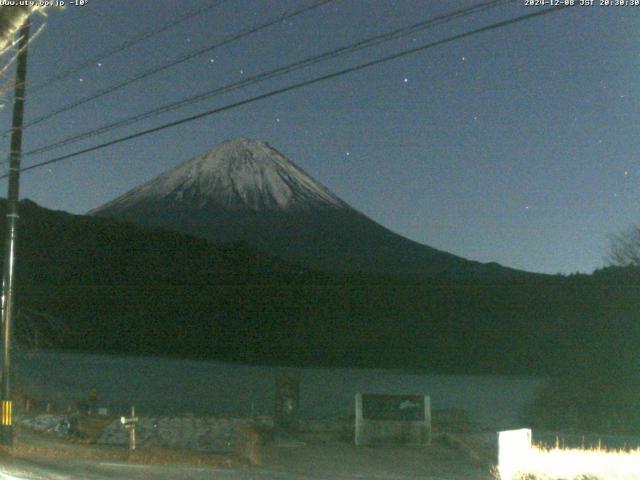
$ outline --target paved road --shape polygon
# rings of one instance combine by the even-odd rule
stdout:
[[[205,479],[238,480],[369,480],[449,480],[470,479],[487,480],[492,479],[488,468],[471,461],[458,451],[440,448],[408,449],[357,448],[352,446],[317,446],[297,448],[271,448],[265,451],[262,466],[229,469],[190,465],[145,465],[130,463],[43,457],[24,459],[5,459],[0,462],[0,480],[107,480],[120,479],[143,480],[196,480]]]
[[[257,479],[266,480],[303,478],[265,470],[247,469],[242,470],[195,466],[159,465],[146,465],[110,462],[91,462],[72,459],[52,459],[48,458],[43,460],[17,460],[0,466],[0,480],[111,480],[120,479],[143,480],[199,480],[203,479],[242,480]]]
[[[28,460],[22,460],[0,466],[0,480],[106,480],[121,479],[144,480],[198,480],[205,479],[240,480],[259,479],[266,480],[302,478],[303,477],[290,477],[277,472],[273,472],[250,469],[238,470],[193,466],[178,466],[146,465],[104,462],[92,462],[64,459],[46,459],[46,461]]]

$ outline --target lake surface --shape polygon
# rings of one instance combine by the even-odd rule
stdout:
[[[275,391],[275,374],[283,368],[242,365],[220,362],[171,359],[167,358],[80,354],[59,352],[22,352],[15,352],[16,387],[44,402],[54,402],[58,407],[87,398],[90,388],[97,388],[100,405],[108,406],[113,412],[125,412],[134,401],[140,415],[180,415],[190,413],[198,415],[247,416],[253,414],[272,413]],[[333,417],[353,413],[355,393],[425,394],[431,396],[432,409],[459,408],[465,409],[472,422],[481,428],[500,429],[522,427],[520,417],[527,403],[533,398],[536,388],[545,383],[545,379],[535,377],[416,374],[372,369],[296,368],[300,375],[301,416],[317,418]]]

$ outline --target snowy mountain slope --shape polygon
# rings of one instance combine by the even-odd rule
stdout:
[[[114,218],[144,225],[161,227],[216,241],[241,242],[291,261],[325,271],[468,275],[482,275],[514,272],[495,264],[483,264],[466,260],[407,239],[386,229],[348,205],[265,142],[242,138],[225,142],[203,155],[183,163],[88,214]]]
[[[307,209],[320,207],[335,208],[349,208],[346,204],[274,149],[264,142],[242,138],[226,142],[203,155],[181,164],[156,178],[134,189],[117,199],[90,213],[125,211],[147,201],[154,202],[160,200],[178,203],[197,209],[210,207],[234,210],[269,211]]]

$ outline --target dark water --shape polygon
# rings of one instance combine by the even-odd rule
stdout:
[[[271,412],[274,404],[274,377],[279,368],[204,361],[179,360],[163,358],[76,354],[55,352],[17,352],[16,357],[16,386],[42,402],[54,402],[59,408],[78,400],[87,399],[90,388],[97,388],[99,405],[108,406],[113,412],[125,412],[133,401],[141,415],[178,415],[182,414],[240,416]],[[356,369],[293,369],[300,373],[301,416],[319,418],[346,415],[353,412],[355,393],[425,394],[431,396],[432,409],[459,408],[466,410],[472,422],[483,428],[498,429],[522,427],[519,418],[525,406],[544,379],[531,377],[410,374],[378,370]]]

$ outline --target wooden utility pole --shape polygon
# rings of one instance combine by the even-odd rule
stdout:
[[[22,144],[22,133],[24,109],[28,43],[29,39],[30,22],[27,20],[19,31],[18,54],[17,61],[9,163],[9,172],[8,189],[6,209],[6,227],[1,305],[2,339],[2,376],[0,393],[1,407],[0,436],[0,443],[4,445],[13,445],[13,405],[11,385],[12,375],[11,350],[12,332],[12,325],[14,318],[14,285],[15,258],[18,212],[20,167]]]

